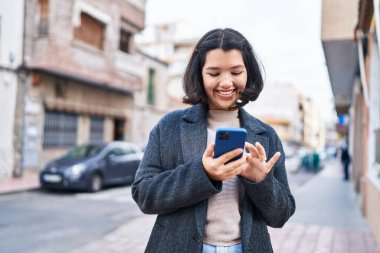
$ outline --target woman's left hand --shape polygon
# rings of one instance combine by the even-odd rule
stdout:
[[[281,155],[281,152],[276,152],[268,162],[264,147],[257,141],[254,146],[250,143],[246,142],[245,147],[249,149],[250,153],[248,153],[246,159],[247,163],[242,166],[242,171],[238,174],[248,180],[258,183],[264,180],[271,170]]]

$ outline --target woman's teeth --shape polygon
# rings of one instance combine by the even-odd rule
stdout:
[[[226,96],[231,95],[233,92],[233,90],[229,90],[231,91],[216,91],[220,94]]]

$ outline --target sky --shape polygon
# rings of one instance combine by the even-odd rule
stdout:
[[[320,34],[321,20],[321,0],[264,0],[151,0],[147,0],[146,7],[146,25],[150,25],[177,22],[184,22],[190,26],[195,36],[199,37],[213,28],[231,27],[242,33],[251,43],[265,69],[265,82],[291,83],[307,97],[312,99],[320,110],[322,118],[328,122],[335,121],[335,116],[332,93],[322,47]]]

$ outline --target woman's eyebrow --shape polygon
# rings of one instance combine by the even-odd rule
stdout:
[[[214,67],[210,66],[205,68],[207,69],[205,70],[218,70],[221,68],[217,67]]]
[[[237,65],[232,67],[231,68],[231,69],[242,68],[246,67],[243,65]]]
[[[216,67],[211,66],[204,68],[207,70],[219,70],[220,68],[221,67]],[[237,65],[230,68],[231,69],[244,68],[244,65]]]

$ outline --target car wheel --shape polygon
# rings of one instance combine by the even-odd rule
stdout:
[[[98,174],[96,173],[91,177],[88,190],[91,192],[96,192],[102,189],[103,184],[103,180],[101,176]]]

